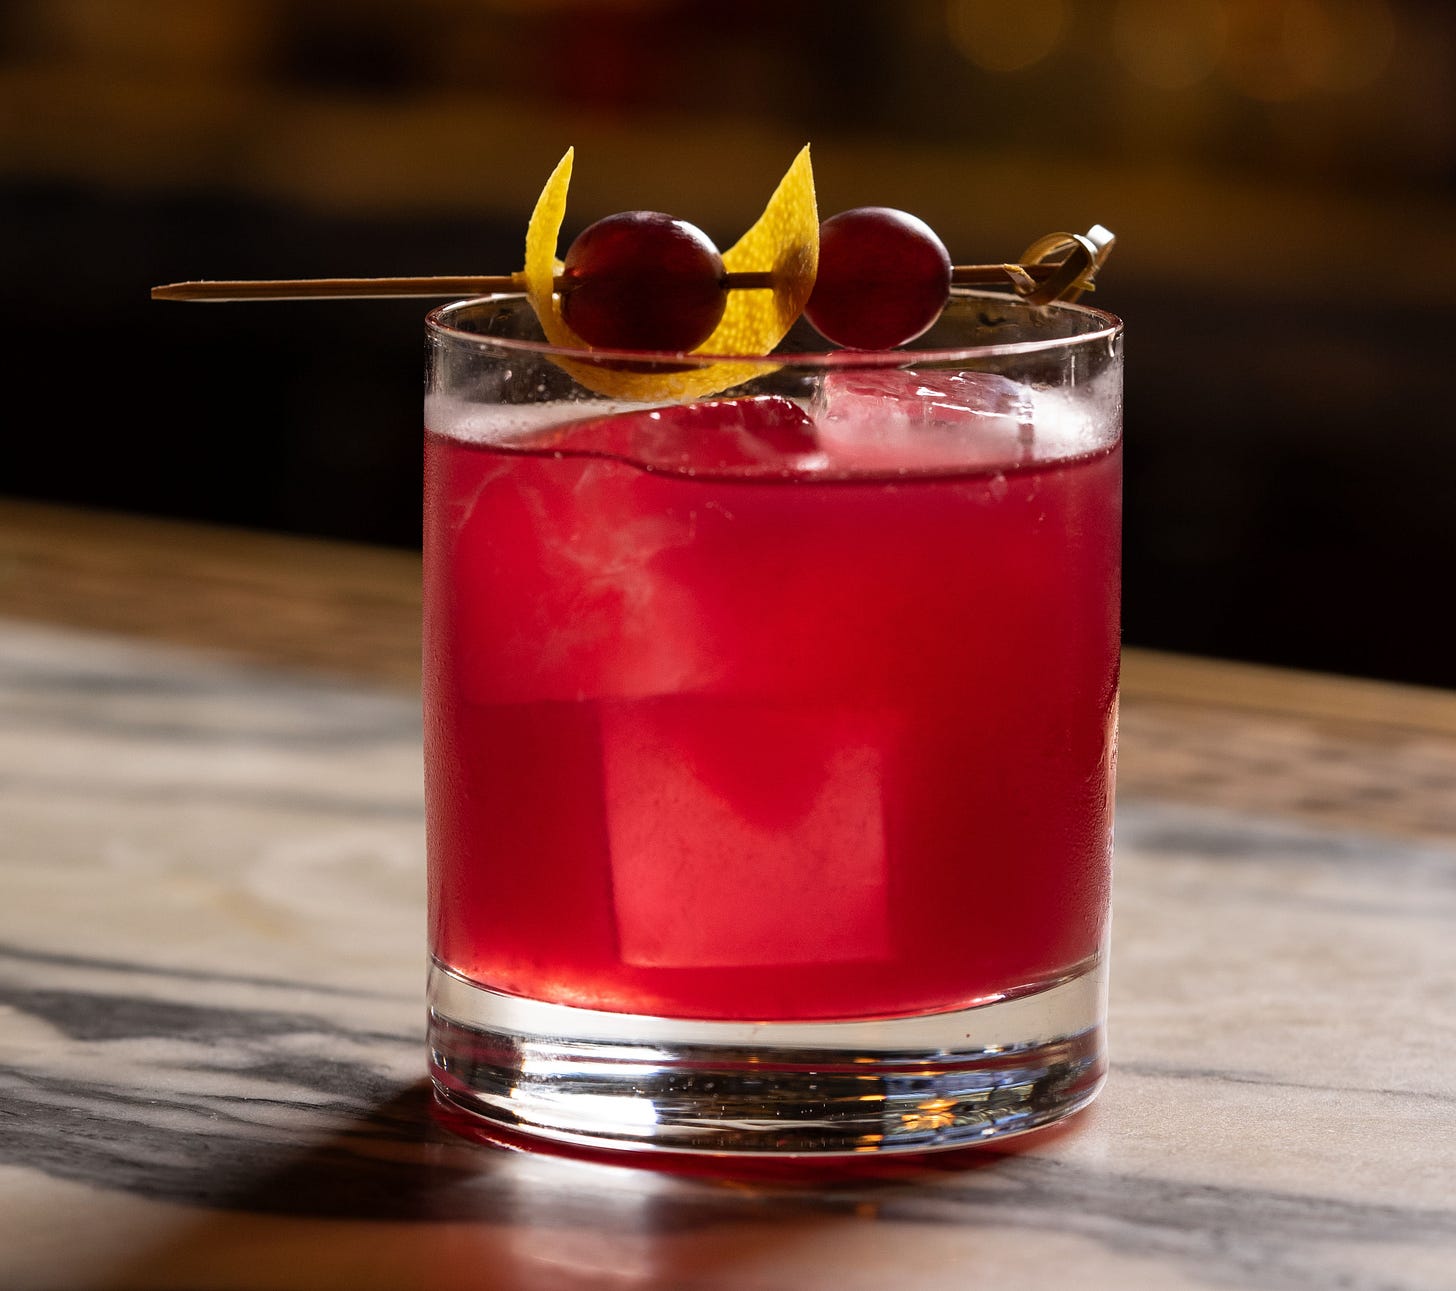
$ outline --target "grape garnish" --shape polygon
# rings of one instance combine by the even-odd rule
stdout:
[[[556,284],[563,319],[590,347],[686,353],[711,336],[726,307],[728,285],[722,260],[708,236],[691,223],[659,212],[637,211],[612,215],[589,226],[572,242]],[[893,348],[917,337],[937,320],[949,296],[953,266],[947,249],[928,224],[907,212],[883,207],[863,207],[841,213],[820,224],[818,272],[803,314],[827,340],[847,348],[874,350]]]
[[[592,347],[665,352],[691,351],[714,333],[728,302],[724,264],[716,247],[701,230],[686,221],[659,212],[633,211],[611,215],[589,226],[570,245],[557,284],[563,317],[575,333]]]
[[[944,245],[927,223],[905,212],[886,207],[864,207],[840,213],[821,224],[818,273],[804,315],[827,340],[850,349],[891,349],[919,336],[937,320],[949,297],[953,263]]]

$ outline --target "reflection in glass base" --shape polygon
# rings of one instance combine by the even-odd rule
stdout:
[[[602,1012],[531,1001],[481,988],[436,963],[431,969],[429,1037],[433,1077],[439,1094],[454,1107],[520,1133],[578,1146],[735,1155],[813,1156],[950,1149],[1043,1127],[1087,1105],[1104,1080],[1105,956],[1089,969],[1045,987],[967,1009],[912,1017],[805,1023],[709,1022]]]

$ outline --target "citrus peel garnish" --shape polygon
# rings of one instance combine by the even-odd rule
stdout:
[[[693,353],[708,355],[766,355],[778,344],[801,313],[811,291],[817,268],[819,223],[808,146],[804,146],[784,176],[758,220],[722,258],[727,272],[771,272],[773,286],[767,289],[732,291],[718,327]],[[561,348],[589,349],[564,320],[553,283],[562,266],[556,255],[575,153],[569,148],[550,176],[537,201],[527,229],[523,277],[527,296],[550,343]],[[606,396],[640,402],[693,399],[715,394],[773,369],[768,362],[720,362],[674,371],[630,371],[585,359],[558,357],[553,360],[584,387]]]
[[[802,312],[813,289],[818,265],[819,223],[809,150],[806,144],[792,163],[757,221],[722,258],[727,272],[772,272],[774,285],[771,290],[731,292],[723,318],[711,336],[698,349],[709,354],[765,354],[776,346]]]

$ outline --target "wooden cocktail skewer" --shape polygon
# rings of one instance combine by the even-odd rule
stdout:
[[[496,293],[521,292],[527,289],[523,272],[510,275],[292,279],[274,280],[207,280],[172,283],[151,288],[151,298],[158,300],[203,301],[256,301],[300,299],[472,297]],[[1048,280],[1060,267],[1056,264],[998,265],[965,265],[953,267],[952,282],[956,285],[1011,285]],[[769,289],[774,285],[772,272],[741,272],[725,274],[724,285],[731,289]]]
[[[151,298],[161,300],[228,301],[302,299],[468,297],[528,290],[524,270],[508,275],[293,279],[275,280],[205,280],[167,284],[151,288]],[[953,266],[952,285],[1011,286],[1016,293],[1038,306],[1058,299],[1072,300],[1091,287],[1094,276],[1113,247],[1114,235],[1102,225],[1095,225],[1085,234],[1051,233],[1037,240],[1021,254],[1022,263]],[[727,272],[722,281],[727,289],[772,289],[777,285],[773,272]],[[559,275],[554,282],[558,291],[571,286],[570,282]]]
[[[203,301],[261,301],[295,299],[321,299],[412,297],[468,297],[525,291],[524,275],[514,275],[291,279],[275,280],[206,280],[171,283],[151,288],[151,299],[158,300]]]

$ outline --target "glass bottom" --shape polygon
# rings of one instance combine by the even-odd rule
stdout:
[[[1063,979],[963,1010],[902,1017],[807,1023],[699,1021],[596,1011],[528,1000],[482,988],[435,962],[430,973],[429,1041],[433,1079],[439,1094],[453,1108],[518,1133],[582,1147],[743,1156],[815,1157],[953,1149],[1047,1126],[1089,1104],[1104,1080],[1105,955],[1090,967]]]

